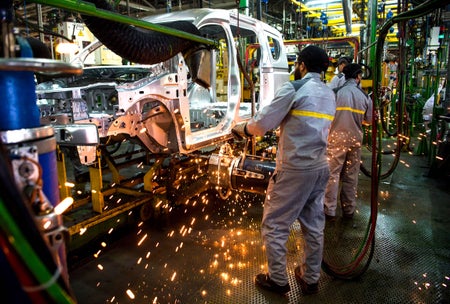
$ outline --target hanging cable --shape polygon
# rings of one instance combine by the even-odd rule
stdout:
[[[407,130],[407,117],[403,114],[405,106],[404,101],[405,94],[401,94],[399,100],[396,104],[396,130],[394,133],[390,132],[387,126],[384,111],[381,110],[381,103],[379,101],[381,128],[389,137],[397,136],[396,143],[396,148],[393,150],[382,150],[382,142],[380,139],[379,147],[381,155],[394,155],[394,159],[386,172],[380,173],[379,178],[382,180],[390,176],[395,170],[400,160],[401,153],[407,143],[407,137],[402,130]],[[413,10],[404,12],[396,17],[389,18],[383,27],[385,28],[384,36],[386,37],[388,31],[392,28],[393,24],[407,21],[408,20],[421,17],[437,9],[441,6],[444,6],[450,2],[448,0],[444,3],[440,3],[439,6],[434,6],[439,1],[429,1],[419,6]],[[405,77],[404,72],[399,74],[400,91],[403,92]],[[361,172],[371,178],[371,172],[361,163]],[[384,43],[384,38],[380,44],[380,37],[377,41],[378,46],[381,50]],[[381,75],[380,68],[382,67],[376,66],[378,75]],[[381,96],[378,86],[376,90],[374,87],[374,92],[378,92]],[[376,81],[374,76],[374,84],[380,84]],[[368,149],[373,150],[373,146],[369,146]]]

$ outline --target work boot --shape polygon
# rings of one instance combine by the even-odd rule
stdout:
[[[279,285],[272,281],[269,276],[268,274],[261,273],[255,276],[255,285],[263,289],[283,295],[290,291],[290,286],[289,284],[283,285]]]
[[[298,267],[296,267],[294,271],[295,277],[298,283],[299,283],[303,294],[306,295],[314,294],[318,293],[318,283],[309,284],[305,281],[303,279],[301,273],[301,269],[299,265]]]

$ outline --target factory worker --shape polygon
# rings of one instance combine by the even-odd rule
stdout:
[[[307,46],[298,55],[295,67],[295,81],[284,83],[277,92],[272,102],[261,110],[247,123],[238,124],[234,129],[235,133],[241,136],[263,136],[267,131],[280,127],[279,147],[276,158],[276,168],[269,182],[265,199],[261,229],[262,236],[268,263],[268,272],[256,275],[255,282],[258,287],[280,294],[285,294],[290,291],[286,266],[287,242],[292,224],[296,219],[300,222],[305,241],[304,258],[295,269],[295,276],[304,294],[317,293],[322,261],[325,218],[323,211],[323,202],[325,190],[329,175],[326,151],[328,132],[335,113],[335,94],[321,79],[321,74],[329,67],[329,60],[325,51],[317,46]]]
[[[334,76],[328,85],[331,89],[335,89],[341,87],[345,82],[345,76],[342,71],[343,71],[343,68],[350,63],[349,59],[345,57],[340,57],[342,58],[339,58],[337,65],[338,74]]]
[[[361,156],[361,147],[363,139],[363,132],[362,127],[363,123],[370,124],[372,119],[372,101],[364,91],[359,87],[362,77],[362,70],[360,64],[348,64],[343,70],[346,81],[343,86],[338,89],[336,93],[336,114],[331,127],[329,138],[328,154],[330,170],[330,178],[327,187],[325,198],[325,213],[328,220],[335,220],[338,197],[341,205],[343,217],[348,218],[352,218],[356,207],[356,194]]]

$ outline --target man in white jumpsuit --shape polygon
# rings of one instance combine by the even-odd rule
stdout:
[[[342,71],[343,71],[343,68],[350,63],[350,60],[345,57],[340,57],[337,64],[338,74],[334,76],[328,85],[331,89],[335,89],[341,87],[345,82],[345,76]]]
[[[363,122],[370,124],[372,119],[372,101],[364,91],[359,87],[362,76],[362,70],[360,64],[350,64],[345,67],[343,71],[346,81],[343,86],[337,89],[336,96],[336,114],[332,124],[329,136],[328,154],[330,170],[330,178],[327,186],[325,198],[325,213],[328,220],[334,220],[336,215],[337,203],[340,185],[341,189],[339,196],[342,212],[344,218],[352,218],[356,208],[356,198],[361,156],[361,148],[363,137],[362,126]]]
[[[330,62],[324,49],[314,46],[308,46],[299,53],[295,70],[296,79],[302,79],[283,84],[276,94],[272,102],[261,110],[248,123],[238,124],[233,131],[242,136],[262,136],[269,130],[280,127],[279,147],[276,159],[276,169],[269,182],[265,199],[261,231],[268,262],[268,273],[260,273],[255,278],[255,283],[260,288],[281,294],[287,293],[290,289],[286,267],[287,259],[287,249],[286,245],[290,232],[290,228],[295,220],[299,220],[305,240],[305,260],[295,270],[295,276],[304,294],[317,293],[323,252],[323,232],[325,224],[325,218],[323,210],[324,193],[329,174],[326,152],[328,132],[335,113],[335,93],[321,81],[321,73],[327,70]]]

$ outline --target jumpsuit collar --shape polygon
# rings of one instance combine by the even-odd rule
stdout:
[[[320,78],[321,76],[321,74],[314,72],[309,72],[301,79],[314,78]]]

